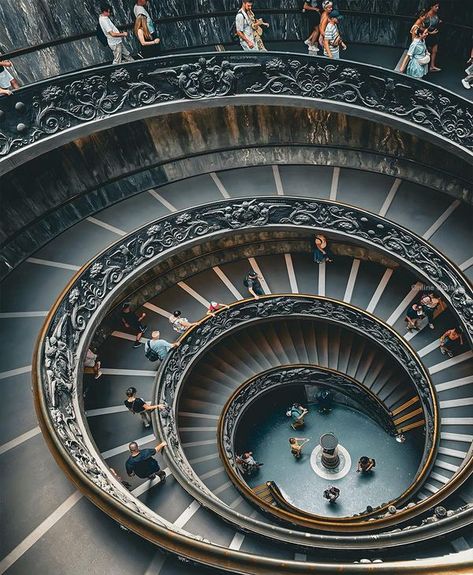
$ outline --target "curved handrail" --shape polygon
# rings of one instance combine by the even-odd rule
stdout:
[[[156,402],[170,406],[170,413],[164,418],[158,412],[156,419],[160,436],[168,443],[166,458],[174,476],[184,485],[192,485],[193,495],[206,506],[218,508],[222,514],[224,507],[210,489],[202,482],[189,463],[179,440],[179,431],[177,423],[179,396],[184,393],[185,381],[204,354],[224,337],[244,328],[250,328],[259,321],[292,318],[310,318],[346,326],[381,346],[403,368],[419,395],[426,422],[426,437],[424,451],[419,469],[411,485],[396,499],[387,503],[374,514],[352,517],[323,517],[315,515],[295,516],[282,510],[272,510],[274,514],[287,521],[314,529],[353,532],[378,530],[383,527],[419,514],[426,507],[423,503],[400,510],[396,517],[373,517],[387,509],[390,504],[402,505],[418,490],[427,476],[432,465],[438,440],[438,409],[435,389],[419,358],[407,344],[403,337],[371,314],[352,305],[325,297],[296,294],[278,294],[233,303],[212,320],[206,318],[187,332],[178,348],[169,353],[159,370],[157,378]],[[248,498],[266,508],[261,501],[243,481],[236,480],[233,444],[219,425],[225,444],[223,462],[230,471],[231,478]],[[227,519],[232,518],[232,510],[225,509]],[[233,512],[234,518],[241,515]]]
[[[186,535],[157,518],[115,480],[89,436],[77,383],[81,379],[83,359],[94,331],[113,303],[136,278],[165,258],[206,238],[220,238],[235,231],[290,228],[294,227],[363,243],[413,267],[418,274],[437,287],[467,331],[471,321],[472,291],[467,281],[448,260],[426,242],[398,225],[362,210],[334,202],[300,198],[261,198],[257,201],[248,199],[234,199],[196,207],[161,218],[119,240],[81,268],[72,279],[51,309],[39,337],[33,359],[33,378],[35,405],[40,423],[48,445],[61,466],[86,496],[115,519],[132,530],[164,547],[205,563],[211,555],[215,564],[239,568],[244,563],[250,572],[260,572],[244,553],[220,549]],[[343,545],[353,548],[376,548],[427,539],[459,528],[471,521],[473,510],[467,507],[435,524],[412,527],[407,531],[399,531],[371,536],[358,535]],[[434,504],[461,484],[470,475],[472,464],[471,458],[446,486],[426,501]],[[340,543],[339,537],[293,533],[297,544],[338,548]],[[259,558],[262,573],[264,565],[280,565],[264,558]]]
[[[275,52],[259,53],[226,52],[213,54],[166,56],[121,65],[88,69],[21,88],[11,96],[0,100],[0,173],[5,173],[31,158],[81,136],[159,113],[169,113],[191,107],[204,107],[253,102],[271,104],[314,105],[382,122],[419,135],[443,147],[447,146],[464,159],[473,162],[473,104],[443,88],[378,67],[354,62]]]
[[[275,494],[285,512],[281,515],[278,509],[260,498],[247,484],[241,474],[235,459],[235,434],[245,411],[258,399],[267,393],[284,386],[313,384],[315,380],[318,385],[329,387],[353,399],[355,403],[360,404],[358,408],[384,428],[386,432],[395,435],[396,430],[389,411],[382,401],[368,388],[354,378],[333,369],[307,364],[294,364],[288,366],[284,365],[268,369],[245,382],[234,391],[226,402],[221,413],[217,429],[217,440],[221,460],[230,478],[235,485],[248,499],[267,512],[287,520],[289,516],[291,522],[306,527],[314,527],[314,521],[325,522],[325,517],[306,511],[287,501],[276,487],[279,496]],[[378,517],[388,505],[401,506],[407,491],[403,494],[370,512],[361,512],[356,515],[342,519],[348,522],[359,522],[361,517],[363,521]],[[419,469],[411,485],[411,494],[422,485],[422,474],[418,472],[425,466],[425,452],[419,465]],[[428,409],[424,409],[424,413],[428,419],[433,416]],[[428,452],[433,451],[433,444]]]

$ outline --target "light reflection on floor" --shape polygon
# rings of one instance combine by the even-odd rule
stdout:
[[[260,414],[258,423],[244,424],[250,427],[251,447],[256,459],[264,463],[258,474],[248,480],[249,485],[253,487],[272,479],[287,495],[294,505],[317,514],[331,516],[347,516],[364,511],[368,505],[375,507],[396,498],[408,487],[415,475],[421,458],[421,447],[407,435],[406,443],[399,443],[365,415],[343,406],[336,406],[328,415],[320,415],[314,407],[307,416],[305,428],[296,432],[291,429],[289,420],[281,409],[266,418]],[[330,482],[316,475],[310,466],[310,454],[317,445],[321,434],[329,431],[334,432],[343,446],[349,451],[352,459],[351,470],[346,476],[332,483],[342,491],[336,505],[330,505],[322,496],[323,491],[329,486]],[[305,447],[303,457],[297,461],[290,453],[288,439],[292,436],[311,438]],[[376,470],[367,476],[356,472],[357,461],[363,455],[376,458]]]

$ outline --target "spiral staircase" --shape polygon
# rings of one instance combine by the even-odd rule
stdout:
[[[320,58],[267,54],[242,60],[241,54],[170,57],[80,73],[29,87],[0,103],[2,142],[0,165],[8,207],[18,205],[17,214],[3,234],[0,314],[3,393],[0,456],[2,463],[2,512],[6,526],[1,543],[0,574],[138,573],[166,575],[232,573],[363,573],[368,567],[374,573],[473,573],[473,416],[472,290],[471,103],[445,90],[412,79],[388,92],[393,75],[373,67],[342,62],[331,71]],[[245,482],[235,465],[232,438],[226,431],[232,401],[259,379],[279,370],[307,368],[344,379],[380,410],[392,433],[423,444],[420,466],[409,488],[375,509],[339,519],[305,514],[265,499]],[[181,343],[160,366],[149,362],[120,323],[119,309],[124,300],[146,313],[147,335],[158,328],[165,339],[177,339],[167,319],[176,308],[197,325],[181,336]],[[168,477],[165,484],[131,478],[129,490],[109,470],[123,476],[130,440],[151,448],[163,439],[169,444],[158,458]],[[406,333],[404,318],[406,308],[430,288],[440,292],[444,301],[431,329],[424,322],[415,333]],[[123,405],[124,391],[133,385],[147,401],[168,403],[169,413],[155,412],[150,430]],[[33,174],[31,196],[57,173],[73,191],[34,207],[20,190]],[[461,324],[465,341],[453,358],[442,355],[437,341],[444,331]],[[335,255],[333,263],[313,264],[310,245],[317,230],[327,236]],[[97,381],[82,364],[87,347],[97,347],[103,374]],[[260,274],[265,295],[254,301],[242,282],[250,269]],[[76,177],[71,157],[104,181],[94,190]],[[125,158],[127,146],[146,149],[150,142],[158,158]],[[182,85],[171,71],[199,73],[206,69],[201,83]],[[206,314],[210,300],[229,305],[213,317]],[[331,121],[340,127],[339,141],[326,134]],[[104,174],[98,174],[97,149],[104,151]],[[102,90],[86,92],[87,80]],[[228,84],[214,80],[226,71]],[[309,125],[310,143],[300,136]],[[374,134],[386,136],[367,147]]]

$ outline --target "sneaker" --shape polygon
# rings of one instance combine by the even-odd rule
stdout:
[[[447,353],[445,349],[446,348],[440,348],[441,354],[444,355]]]
[[[133,345],[133,348],[138,348],[142,345],[140,341],[135,341]]]
[[[319,49],[318,48],[316,45],[309,45],[308,50],[311,52],[318,52]]]
[[[430,329],[434,329],[434,324],[430,323],[428,325]]]
[[[311,45],[312,47],[312,45],[309,39],[306,39],[304,42],[304,44],[310,47]]]
[[[447,351],[447,354],[449,358],[453,358],[454,355],[453,352],[449,351]]]
[[[100,378],[103,374],[102,370],[101,372],[100,370],[95,377],[94,379],[96,380]]]
[[[160,478],[160,484],[164,484],[166,481],[166,473],[163,471],[159,471],[158,474]]]
[[[462,79],[461,82],[464,88],[466,89],[470,89],[471,87],[470,83],[468,82],[466,78],[464,79]]]
[[[145,429],[149,429],[151,426],[151,424],[149,423],[144,423],[144,425]]]

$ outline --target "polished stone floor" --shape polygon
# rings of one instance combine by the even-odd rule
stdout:
[[[247,481],[253,487],[269,480],[275,481],[291,503],[298,507],[317,514],[328,516],[348,516],[364,511],[368,505],[375,507],[396,498],[409,486],[417,471],[422,453],[420,441],[410,434],[404,444],[399,443],[365,415],[344,406],[336,406],[329,414],[323,415],[318,412],[316,406],[311,406],[304,429],[294,432],[290,426],[290,419],[286,417],[284,406],[269,410],[262,417],[260,412],[259,421],[255,423],[251,413],[244,419],[241,425],[247,427],[255,459],[264,463],[259,472]],[[310,461],[312,451],[318,446],[320,436],[329,431],[335,433],[341,445],[347,449],[351,458],[351,468],[345,477],[335,480],[328,480],[318,476],[312,468]],[[296,460],[290,453],[288,439],[292,436],[311,438],[304,449],[302,459]],[[377,465],[374,472],[363,475],[356,472],[357,460],[364,455],[375,457]],[[329,504],[322,496],[323,492],[331,483],[342,491],[336,504]]]

